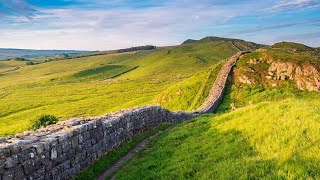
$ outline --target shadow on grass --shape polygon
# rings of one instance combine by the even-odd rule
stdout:
[[[222,131],[216,128],[217,123],[211,120],[214,115],[205,115],[177,126],[165,132],[155,139],[142,151],[135,156],[120,168],[115,174],[116,179],[262,179],[282,179],[291,178],[296,179],[315,178],[319,178],[320,174],[320,162],[317,160],[308,159],[295,155],[285,162],[281,162],[272,159],[268,160],[260,156],[253,146],[249,143],[248,138],[243,135],[241,131],[233,130]]]
[[[162,131],[171,126],[172,125],[168,123],[164,123],[158,127],[149,130],[145,132],[135,135],[131,138],[124,142],[116,149],[109,152],[105,154],[85,169],[74,178],[72,179],[79,180],[93,180],[97,178],[105,171],[114,164],[121,158],[126,155],[129,151],[135,147],[142,141],[148,137],[160,131]]]

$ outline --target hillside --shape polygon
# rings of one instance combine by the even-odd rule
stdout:
[[[230,41],[223,41],[208,41],[173,47],[160,48],[152,51],[134,52],[123,54],[100,55],[45,63],[31,66],[24,66],[14,71],[4,72],[0,75],[0,123],[0,135],[14,134],[28,129],[36,118],[43,114],[52,114],[57,116],[61,119],[67,119],[73,117],[84,117],[100,115],[135,106],[154,104],[159,104],[172,110],[192,110],[197,108],[204,100],[208,93],[223,60],[239,51]],[[239,43],[245,47],[253,45],[244,41]]]
[[[292,42],[280,42],[273,45],[272,48],[286,50],[295,53],[305,54],[309,55],[313,55],[320,56],[320,53],[319,48],[314,48],[307,46],[306,45]]]
[[[24,49],[16,49],[0,48],[0,60],[9,59],[17,57],[26,58],[35,58],[53,56],[57,56],[65,54],[74,54],[87,53],[90,51],[85,51],[67,50],[42,50]]]
[[[209,36],[202,39],[198,40],[189,39],[183,42],[182,45],[186,45],[196,43],[208,43],[213,42],[228,43],[238,50],[241,51],[252,51],[261,47],[263,47],[266,45],[257,44],[252,42],[248,42],[243,40],[237,39],[224,38],[220,37]]]
[[[317,80],[319,73],[319,56],[294,52],[292,48],[286,49],[275,47],[265,47],[242,57],[238,62],[234,70],[233,82],[228,89],[227,94],[216,115],[204,115],[167,130],[154,139],[150,144],[121,167],[114,175],[116,179],[135,179],[143,177],[143,179],[164,179],[169,177],[175,179],[257,179],[261,178],[270,179],[317,179],[320,175],[319,150],[320,146],[318,137],[320,113],[319,105],[320,93],[316,92],[318,87]],[[229,107],[233,103],[234,112]],[[299,87],[299,81],[305,83]],[[276,71],[274,63],[278,63]],[[278,68],[284,62],[285,66]],[[298,68],[302,73],[296,73]]]

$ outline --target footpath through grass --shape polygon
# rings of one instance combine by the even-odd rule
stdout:
[[[126,155],[129,151],[135,147],[141,142],[145,139],[155,134],[160,131],[162,131],[170,127],[172,125],[168,123],[166,123],[161,125],[160,126],[142,133],[136,135],[124,142],[116,149],[105,154],[89,166],[74,178],[76,180],[92,180],[97,178],[98,177],[105,171],[114,164],[121,158]]]

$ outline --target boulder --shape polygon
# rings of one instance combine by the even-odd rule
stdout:
[[[240,80],[238,81],[244,84],[253,84],[253,80],[251,80],[246,76],[244,75],[238,78]]]
[[[270,80],[272,79],[272,76],[266,76],[267,79]]]

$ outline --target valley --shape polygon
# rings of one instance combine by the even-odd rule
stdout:
[[[9,135],[26,140],[38,137],[42,142],[55,133],[60,143],[64,132],[68,132],[77,126],[84,127],[81,117],[85,117],[85,123],[92,123],[89,117],[97,116],[133,107],[149,105],[158,105],[172,111],[184,111],[175,115],[178,119],[183,116],[189,119],[173,127],[174,119],[155,128],[148,128],[130,138],[114,151],[95,156],[98,160],[83,170],[75,179],[95,179],[144,139],[148,137],[153,137],[131,157],[123,161],[107,178],[126,179],[152,178],[163,179],[168,177],[176,179],[211,179],[292,178],[296,179],[315,178],[319,176],[318,150],[319,103],[320,96],[319,91],[320,62],[316,49],[293,43],[282,43],[271,46],[266,46],[240,40],[211,37],[198,40],[188,40],[181,45],[161,48],[155,50],[99,55],[43,63],[29,66],[13,61],[3,61],[0,67],[2,71],[1,79],[0,120],[0,134],[9,137],[9,142],[21,141]],[[16,134],[30,129],[35,119],[44,114],[52,114],[58,117],[60,122],[47,128]],[[223,100],[215,102],[209,99],[225,86],[218,79],[227,79],[230,71],[231,73]],[[99,145],[98,140],[92,139],[98,144],[87,145],[85,152],[91,152]],[[234,68],[225,72],[221,70],[229,63],[235,63]],[[149,112],[148,107],[127,112],[129,115],[135,112]],[[80,167],[86,167],[92,157],[88,156]],[[240,51],[247,51],[235,59],[229,58]],[[90,132],[87,138],[97,138],[93,131],[88,129]],[[208,106],[218,103],[216,109],[209,111]],[[205,112],[215,111],[215,114],[202,114],[201,109]],[[119,137],[115,135],[111,143],[116,143]],[[92,125],[100,130],[103,126]],[[51,153],[51,160],[57,158]],[[146,120],[152,116],[146,115]],[[84,152],[83,148],[78,156]],[[160,121],[170,120],[165,118]],[[126,127],[131,127],[130,122]],[[188,116],[198,116],[193,118]]]
[[[0,116],[0,135],[9,135],[27,130],[35,119],[43,114],[52,114],[62,119],[67,119],[73,117],[84,117],[101,115],[130,107],[153,104],[159,104],[171,110],[194,110],[200,106],[205,99],[224,60],[237,52],[231,42],[223,40],[213,41],[205,39],[198,43],[165,48],[153,51],[143,51],[132,54],[100,55],[61,61],[49,62],[31,66],[25,66],[17,70],[0,76],[1,83]],[[243,43],[246,47],[246,42],[238,42]]]

